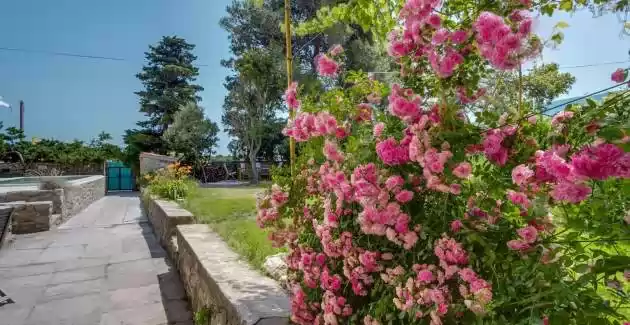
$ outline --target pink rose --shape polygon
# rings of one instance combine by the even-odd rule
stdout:
[[[375,137],[379,137],[381,136],[384,129],[385,129],[385,124],[382,122],[380,122],[375,125],[374,126],[373,130],[373,134]]]
[[[470,163],[466,162],[463,162],[459,164],[453,169],[453,173],[456,177],[464,179],[469,177],[471,173],[472,169],[472,167]]]
[[[534,243],[537,239],[538,235],[538,233],[537,229],[533,226],[528,226],[517,230],[518,235],[520,236],[523,241],[530,244]]]
[[[463,226],[463,223],[461,222],[462,221],[458,219],[453,221],[452,221],[450,226],[452,231],[455,233],[459,232]]]
[[[621,68],[618,68],[613,72],[611,76],[611,80],[616,83],[620,83],[624,81],[626,77],[625,70]]]
[[[413,198],[413,192],[412,192],[408,190],[402,190],[404,191],[400,191],[396,196],[396,200],[401,203],[405,203],[411,201]]]

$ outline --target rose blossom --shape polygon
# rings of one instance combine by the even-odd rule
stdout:
[[[514,183],[515,184],[520,186],[526,184],[530,178],[534,176],[534,173],[530,168],[523,164],[516,166],[512,171],[512,179]]]
[[[469,177],[471,173],[472,169],[472,167],[470,163],[466,162],[463,162],[459,164],[453,169],[453,175],[457,176],[456,177],[464,179]]]
[[[625,70],[621,68],[618,68],[613,72],[611,76],[611,80],[616,83],[620,83],[624,81],[625,79]]]

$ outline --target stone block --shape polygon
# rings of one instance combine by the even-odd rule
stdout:
[[[157,199],[145,194],[143,197],[143,202],[148,218],[159,241],[162,247],[166,249],[171,259],[176,260],[177,246],[173,244],[173,239],[177,225],[188,224],[194,223],[194,217],[192,213],[182,208],[175,202]]]
[[[25,234],[50,230],[50,217],[52,213],[52,201],[44,201],[26,202],[20,201],[22,202],[13,202],[9,203],[14,207],[11,215],[12,223],[12,232],[16,234]]]
[[[194,311],[212,310],[210,324],[233,325],[251,325],[255,324],[278,325],[289,324],[290,306],[288,296],[275,281],[255,271],[240,259],[238,255],[229,249],[225,242],[205,225],[181,225],[177,226],[179,270],[185,289],[189,297]]]

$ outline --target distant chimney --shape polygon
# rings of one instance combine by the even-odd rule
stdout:
[[[23,131],[24,131],[24,103],[21,99],[20,101],[20,130]]]

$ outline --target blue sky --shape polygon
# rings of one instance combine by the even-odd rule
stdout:
[[[0,109],[0,118],[6,127],[18,125],[18,103],[21,98],[26,102],[25,130],[28,137],[52,137],[62,140],[88,140],[102,131],[110,132],[119,144],[125,129],[131,128],[143,117],[138,111],[138,101],[133,92],[142,88],[135,76],[143,64],[143,52],[164,35],[178,35],[197,45],[195,52],[199,64],[209,65],[201,68],[198,83],[204,87],[202,105],[211,119],[220,123],[221,108],[225,92],[222,83],[228,72],[219,65],[220,59],[229,57],[227,34],[219,27],[218,22],[230,0],[112,0],[104,1],[82,0],[22,0],[0,2],[0,47],[21,48],[123,58],[127,61],[104,61],[0,51],[0,95],[15,107],[12,111]],[[562,66],[568,66],[629,60],[630,36],[620,37],[621,25],[616,16],[610,15],[594,19],[590,12],[584,11],[571,16],[566,14],[538,20],[537,30],[547,36],[557,20],[564,20],[570,24],[563,45],[557,50],[545,49],[543,57],[544,62],[557,62]],[[567,97],[581,95],[611,85],[610,74],[619,65],[608,65],[568,70],[576,76],[577,82]],[[223,133],[221,137],[219,152],[227,153],[226,147],[229,140]]]

